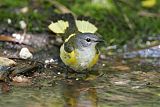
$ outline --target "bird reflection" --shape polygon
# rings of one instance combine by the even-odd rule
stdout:
[[[94,87],[91,83],[87,82],[73,81],[71,83],[65,82],[63,86],[63,94],[64,100],[65,102],[64,107],[97,107],[97,95],[96,88],[94,88]]]

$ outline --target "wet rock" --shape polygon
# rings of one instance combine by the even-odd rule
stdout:
[[[156,46],[149,48],[137,51],[132,52],[128,52],[124,54],[124,58],[131,58],[138,57],[138,56],[147,58],[150,57],[156,58],[160,58],[160,45]]]
[[[29,83],[30,82],[29,78],[28,78],[24,76],[16,76],[12,79],[14,82],[23,83]]]
[[[4,57],[0,57],[0,80],[3,80],[7,78],[5,78],[8,74],[9,72],[10,74],[10,68],[11,70],[12,66],[16,65],[16,62],[10,59]]]
[[[10,59],[4,57],[0,57],[0,66],[9,66],[16,65],[16,62]]]

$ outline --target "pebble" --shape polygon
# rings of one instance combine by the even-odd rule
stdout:
[[[19,54],[20,58],[25,59],[32,59],[33,57],[32,53],[27,49],[29,48],[22,48]]]
[[[106,64],[102,64],[103,67],[107,65]]]
[[[13,79],[14,82],[23,83],[30,82],[30,81],[27,77],[23,76],[15,76]]]
[[[21,29],[25,29],[27,25],[25,22],[25,21],[22,20],[19,22],[20,26]]]
[[[56,40],[58,43],[62,43],[63,42],[62,38],[58,37],[57,36]]]
[[[29,10],[29,8],[27,7],[23,7],[23,9],[22,7],[20,11],[23,13],[27,13]]]
[[[17,40],[21,40],[22,35],[21,37],[21,35],[17,33],[13,33],[12,36],[13,37],[17,39]]]
[[[49,60],[45,60],[45,64],[48,64],[50,61]]]
[[[11,24],[12,22],[12,21],[9,17],[7,20],[8,24]]]
[[[51,63],[56,61],[55,60],[51,59],[50,60],[49,62]]]
[[[58,64],[57,60],[55,59],[54,59],[50,58],[52,59],[47,59],[45,60],[45,64],[50,64],[51,63]]]
[[[102,54],[100,56],[101,59],[106,59],[107,58],[106,55]]]

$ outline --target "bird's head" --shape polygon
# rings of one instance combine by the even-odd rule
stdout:
[[[76,38],[76,44],[78,48],[82,48],[91,47],[89,48],[94,47],[95,47],[97,43],[102,42],[104,41],[97,35],[92,33],[81,33],[77,35],[76,36],[75,40]]]

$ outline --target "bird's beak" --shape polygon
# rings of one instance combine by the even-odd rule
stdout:
[[[96,42],[101,43],[99,42],[104,42],[104,40],[100,38],[95,41]]]
[[[106,46],[106,41],[104,39],[100,38],[95,41],[95,42],[101,45],[102,46]]]
[[[95,42],[100,43],[105,42],[101,35],[97,33],[96,34],[97,38],[96,38]]]

